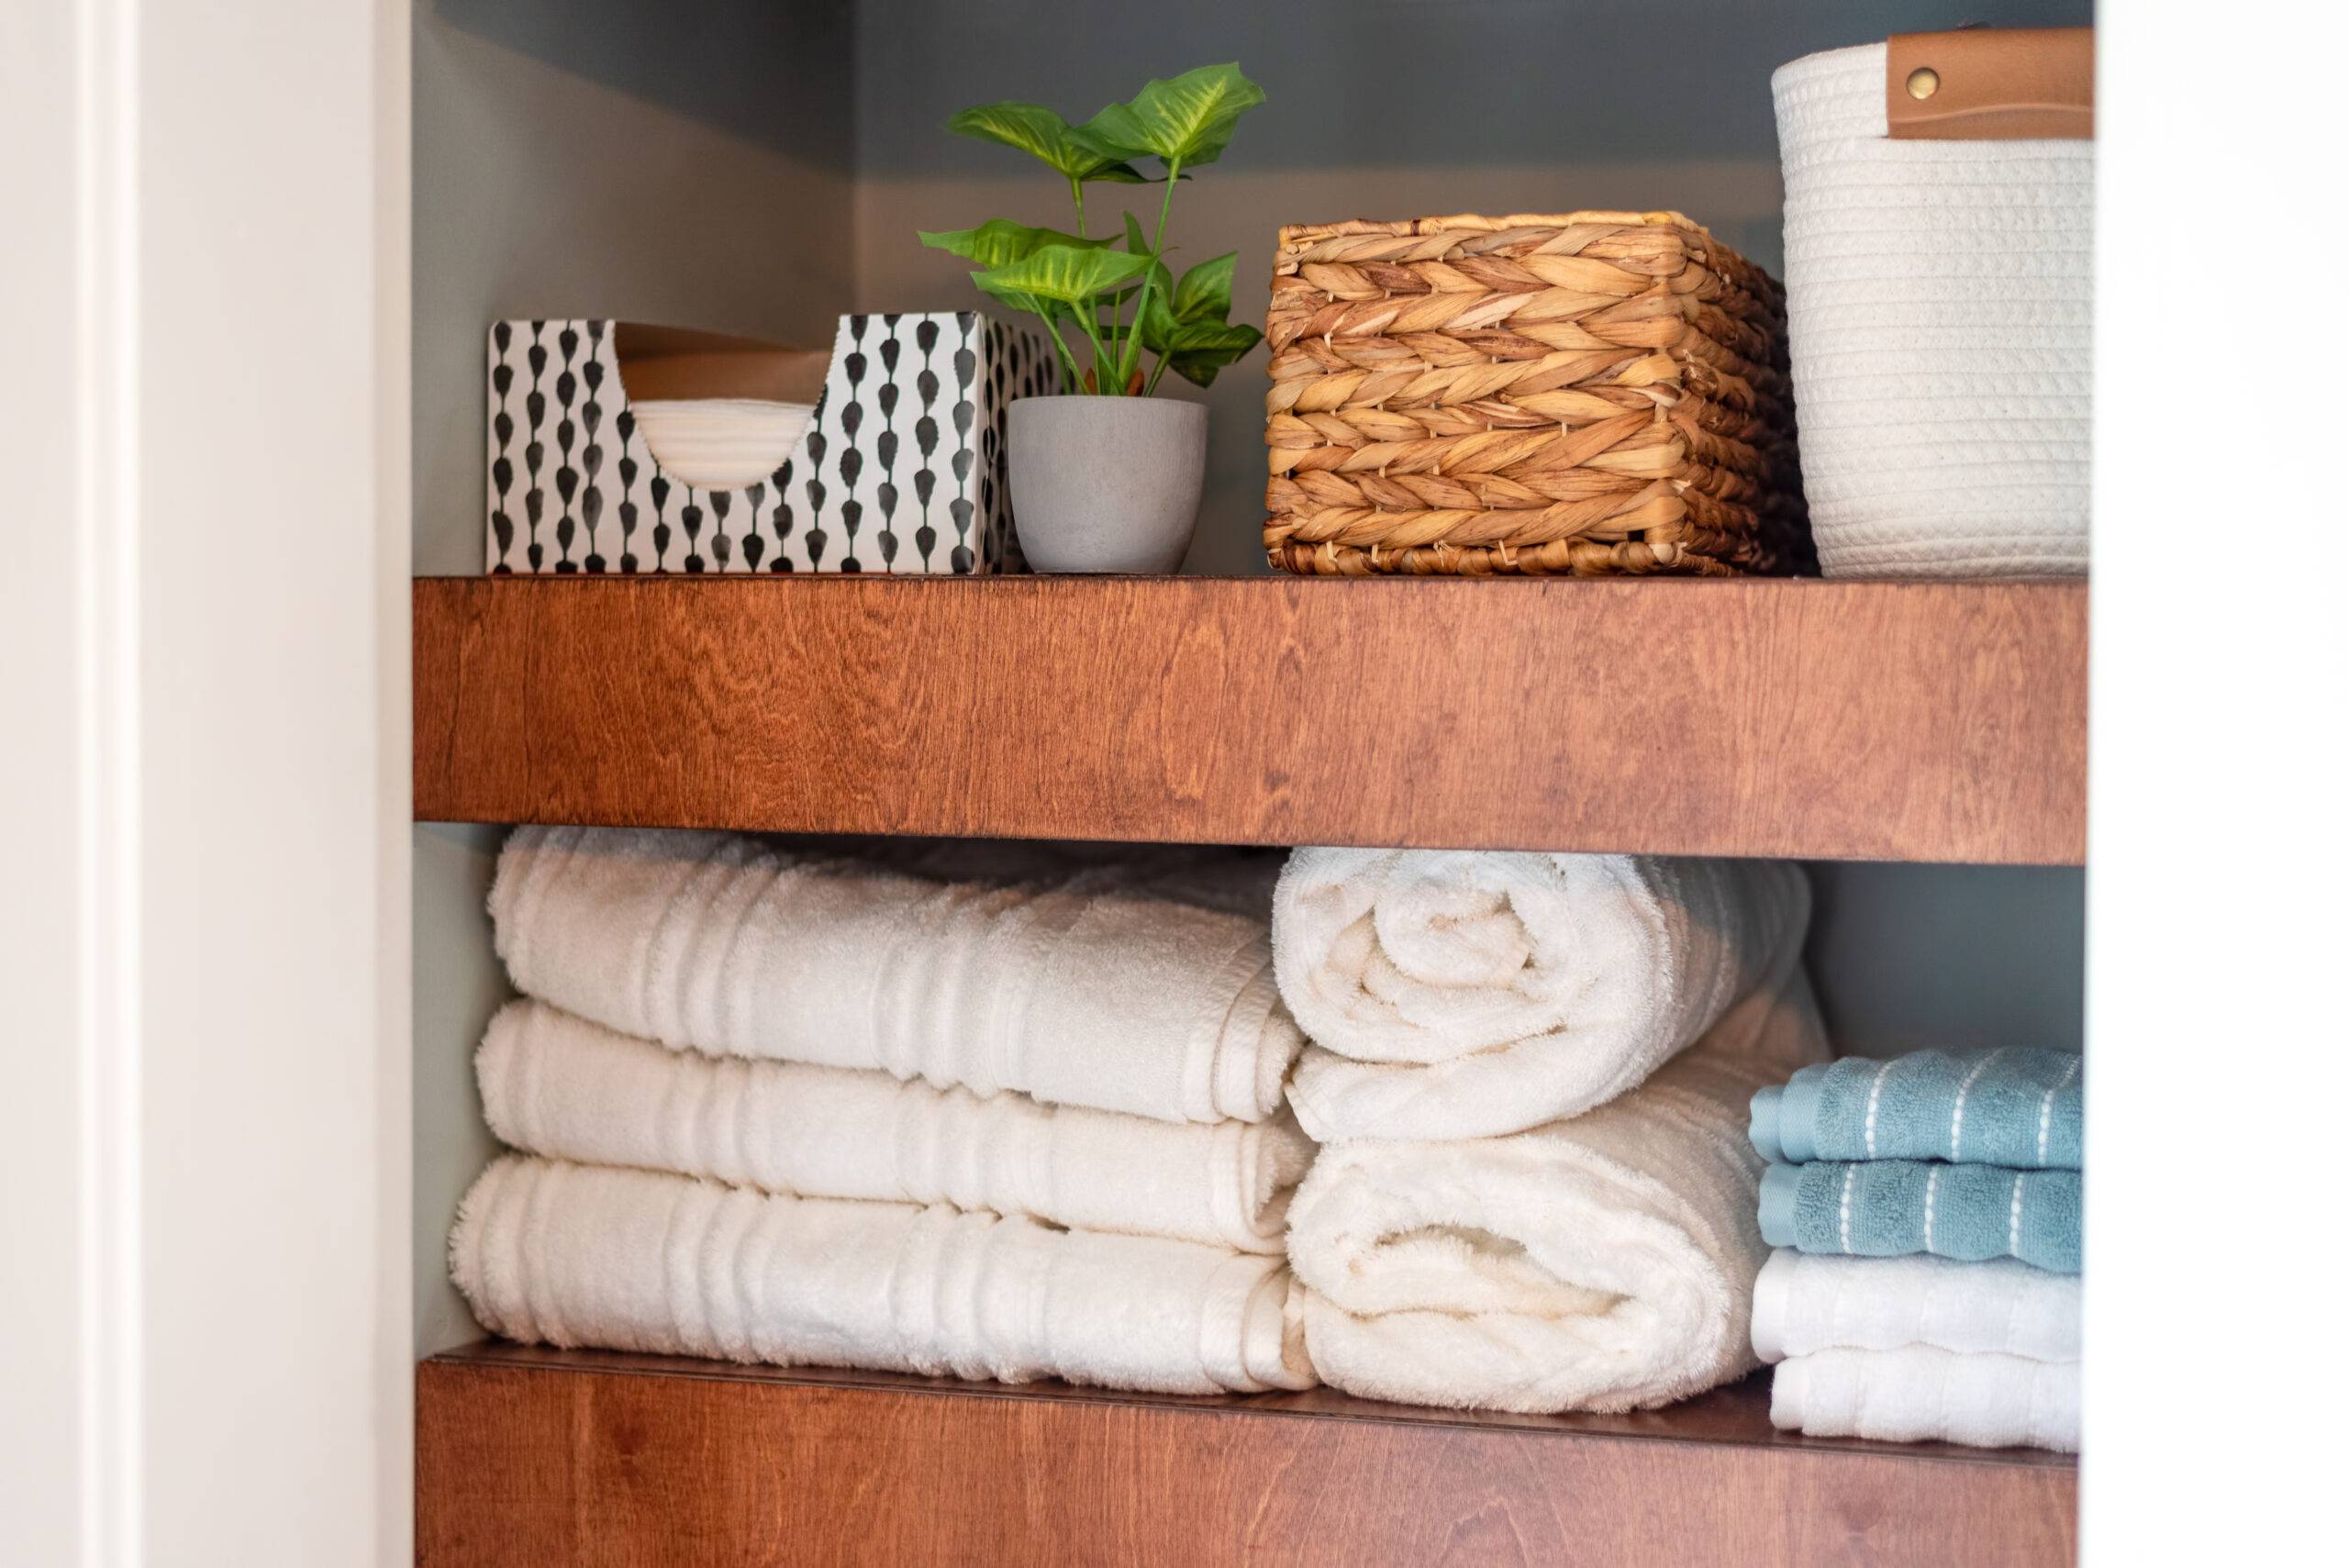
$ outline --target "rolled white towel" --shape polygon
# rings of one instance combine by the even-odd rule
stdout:
[[[1755,1284],[1752,1337],[1756,1354],[1766,1363],[1831,1349],[1892,1350],[1919,1344],[1966,1354],[1998,1353],[2051,1362],[2077,1361],[2081,1345],[2080,1276],[2054,1273],[2010,1259],[1968,1263],[1926,1255],[1871,1259],[1779,1251],[1773,1252]]]
[[[1290,1095],[1307,1132],[1324,1143],[1360,1138],[1448,1139],[1504,1135],[1575,1115],[1629,1090],[1709,1029],[1732,1003],[1793,967],[1809,916],[1808,883],[1787,862],[1566,854],[1303,848],[1293,852],[1275,894],[1273,933],[1281,993],[1312,1045],[1299,1062]]]
[[[485,1329],[516,1340],[773,1363],[841,1366],[1017,1382],[1052,1376],[1109,1387],[1199,1394],[1307,1387],[1313,1382],[1288,1302],[1291,1280],[1280,1260],[1165,1240],[1053,1230],[1029,1220],[916,1206],[774,1196],[680,1176],[508,1156],[489,1167],[464,1201],[451,1243],[452,1276]]]
[[[855,859],[781,851],[751,839],[719,833],[523,827],[507,839],[490,898],[498,950],[518,988],[625,1033],[717,1053],[882,1071],[987,1095],[1008,1088],[1043,1100],[1179,1121],[1266,1120],[1302,1040],[1276,994],[1265,918],[1152,894],[1123,879],[1068,877],[1036,884],[941,882]]]
[[[1174,1124],[1119,1113],[1050,1106],[1016,1093],[984,1098],[872,1072],[709,1057],[620,1034],[537,1000],[520,999],[495,1016],[477,1055],[476,1069],[488,1125],[506,1144],[535,1153],[586,1163],[671,1172],[804,1196],[866,1199],[1030,1216],[1063,1227],[1186,1240],[1250,1252],[1282,1253],[1289,1199],[1313,1149],[1286,1115],[1264,1123]]]
[[[2069,1452],[2079,1449],[2081,1365],[1996,1353],[1965,1354],[1921,1344],[1889,1350],[1831,1349],[1794,1357],[1778,1364],[1773,1375],[1771,1415],[1775,1426],[1822,1437],[1854,1437],[1889,1441],[1940,1440],[1983,1447],[2031,1446]]]
[[[1826,1052],[1809,988],[1798,970],[1783,993],[1758,993],[1735,1006],[1702,1041],[1634,1091],[1595,1111],[1515,1136],[1476,1140],[1359,1141],[1324,1148],[1291,1206],[1289,1251],[1304,1292],[1307,1349],[1324,1381],[1358,1395],[1423,1404],[1536,1412],[1636,1409],[1671,1402],[1737,1377],[1755,1365],[1749,1336],[1752,1283],[1766,1253],[1754,1218],[1760,1162],[1745,1135],[1745,1107],[1753,1089]]]

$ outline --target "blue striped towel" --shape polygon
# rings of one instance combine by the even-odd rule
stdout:
[[[1887,1061],[1848,1058],[1799,1070],[1783,1088],[1765,1088],[1752,1098],[1750,1136],[1756,1150],[1771,1161],[1934,1160],[2030,1169],[2079,1169],[2082,1147],[2082,1059],[2076,1052],[2011,1047],[1968,1052],[1921,1051]]]
[[[1873,1162],[1773,1164],[1765,1171],[1760,1192],[1760,1228],[1765,1242],[1807,1252],[1882,1257],[1926,1253],[1965,1262],[2010,1256],[2053,1273],[2077,1273],[2081,1259],[2081,1175],[2075,1170],[2017,1170],[1982,1164],[1887,1160]]]

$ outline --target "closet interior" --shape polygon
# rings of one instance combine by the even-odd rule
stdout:
[[[1204,60],[1240,60],[1280,111],[1183,197],[1205,245],[1238,249],[1231,319],[1262,323],[1281,224],[1433,213],[1681,209],[1775,272],[1782,185],[1768,75],[1797,56],[1914,28],[2084,25],[2087,6],[2040,0],[1982,6],[1667,0],[1642,6],[1181,0],[1143,27],[1075,1],[538,6],[418,0],[415,21],[415,1264],[419,1562],[984,1561],[1542,1561],[1563,1540],[1596,1562],[2070,1562],[2076,1551],[2076,1463],[2054,1452],[1799,1437],[1772,1427],[1767,1371],[1686,1402],[1624,1415],[1529,1416],[1400,1406],[1336,1392],[1163,1396],[527,1347],[486,1338],[450,1281],[449,1237],[461,1197],[497,1152],[475,1089],[474,1051],[512,988],[494,950],[487,894],[507,829],[527,823],[1145,845],[1378,844],[1800,861],[1815,897],[1805,958],[1837,1054],[2082,1043],[2087,583],[1484,578],[1317,582],[1264,569],[1263,360],[1242,360],[1211,388],[1205,500],[1181,577],[484,576],[484,338],[494,321],[572,318],[663,324],[794,346],[829,345],[843,314],[974,309],[964,267],[913,238],[998,214],[1055,223],[1051,192],[938,128],[954,108],[990,96],[1078,105]]]

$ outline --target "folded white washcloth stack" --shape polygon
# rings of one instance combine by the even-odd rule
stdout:
[[[1292,1093],[1306,1131],[1325,1142],[1290,1209],[1289,1253],[1302,1286],[1307,1350],[1322,1378],[1351,1392],[1418,1403],[1531,1411],[1648,1408],[1731,1380],[1757,1365],[1748,1335],[1753,1282],[1766,1253],[1753,1216],[1761,1161],[1745,1136],[1746,1105],[1756,1089],[1827,1053],[1815,1006],[1798,963],[1809,892],[1798,870],[1776,863],[1535,854],[1298,850],[1275,901],[1275,940],[1283,992],[1311,1040]]]
[[[1269,873],[1246,856],[1189,852],[1105,862],[1080,854],[936,845],[800,854],[725,834],[521,828],[508,840],[490,900],[499,950],[525,996],[493,1020],[476,1063],[490,1126],[527,1157],[500,1161],[469,1195],[451,1242],[452,1273],[487,1328],[522,1340],[728,1357],[1201,1392],[1310,1385],[1283,1245],[1286,1211],[1312,1147],[1280,1106],[1279,1087],[1301,1042],[1270,978]]]
[[[738,398],[636,400],[629,405],[640,436],[664,475],[691,486],[717,489],[737,489],[769,479],[796,451],[815,412],[810,404]]]
[[[1782,1250],[1772,1254],[1755,1285],[1752,1334],[1756,1353],[1776,1365],[1771,1407],[1776,1425],[1816,1435],[1903,1440],[1939,1440],[1979,1446],[2027,1445],[2073,1452],[2079,1446],[2081,1281],[2009,1259],[1970,1263],[1920,1254],[1888,1258],[1847,1257]]]

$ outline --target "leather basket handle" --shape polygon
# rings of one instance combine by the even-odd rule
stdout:
[[[1886,96],[1888,133],[1893,139],[1978,140],[2093,138],[2094,64],[2092,28],[2037,29],[1981,29],[1896,35],[1887,39]]]

